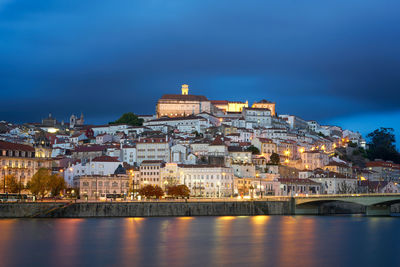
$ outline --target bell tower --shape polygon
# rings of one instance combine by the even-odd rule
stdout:
[[[183,84],[182,87],[181,91],[182,89],[182,95],[188,95],[188,89],[189,91],[188,86],[187,84]]]

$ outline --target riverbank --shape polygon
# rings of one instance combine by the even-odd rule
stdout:
[[[40,202],[30,203],[4,203],[0,204],[0,218],[67,218],[108,217],[149,217],[172,216],[231,216],[254,215],[287,215],[291,214],[290,202],[286,201],[232,201],[230,202],[134,202],[88,202],[72,203],[58,202],[54,203],[50,202],[38,203]]]
[[[226,201],[208,202],[204,201],[196,202],[155,202],[80,202],[76,203],[72,202],[38,202],[16,203],[0,203],[0,218],[82,218],[105,217],[151,217],[174,216],[242,216],[265,215],[295,215],[293,203],[289,201]],[[346,214],[361,214],[365,213],[365,207],[356,204],[335,202],[322,205],[319,211],[319,215]],[[393,213],[400,212],[399,205],[393,205],[391,211]]]

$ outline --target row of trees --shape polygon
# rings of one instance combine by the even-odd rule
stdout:
[[[148,185],[143,187],[137,192],[142,196],[143,196],[147,198],[159,198],[163,196],[165,192],[162,188],[156,185],[157,186],[150,185]],[[190,193],[190,192],[189,188],[185,185],[175,185],[167,187],[167,195],[178,198],[179,197],[189,197]]]
[[[31,180],[27,183],[26,187],[13,175],[8,175],[0,181],[1,183],[0,185],[5,185],[6,192],[11,193],[19,193],[24,190],[28,190],[34,195],[42,198],[48,195],[55,196],[60,195],[60,192],[67,188],[65,181],[63,177],[57,174],[52,174],[50,170],[43,168],[41,168],[34,174]]]

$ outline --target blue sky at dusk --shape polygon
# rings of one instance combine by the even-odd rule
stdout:
[[[398,134],[400,129],[400,15],[400,0],[278,1],[207,1],[106,0],[86,1],[69,0],[65,1],[0,0],[0,119],[16,122],[39,121],[50,112],[60,120],[66,120],[73,113],[84,113],[88,123],[104,123],[115,119],[124,112],[131,111],[140,114],[154,114],[157,99],[167,93],[180,93],[180,85],[188,82],[191,94],[200,94],[216,100],[237,100],[253,102],[264,98],[277,103],[277,112],[281,114],[294,114],[308,120],[314,119],[324,123],[332,123],[365,133],[381,126],[395,128]]]

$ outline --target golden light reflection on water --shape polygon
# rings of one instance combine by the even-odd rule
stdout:
[[[313,252],[315,248],[315,219],[312,217],[284,217],[284,222],[280,225],[282,226],[280,234],[281,238],[280,247],[278,251],[279,253],[279,262],[285,266],[289,266],[296,263],[300,266],[312,266],[312,258]]]
[[[1,220],[1,225],[0,246],[0,260],[2,265],[5,266],[9,265],[8,259],[11,252],[12,251],[8,251],[13,248],[12,242],[13,242],[14,231],[15,225],[18,221],[15,219],[4,219],[6,220]]]
[[[224,262],[229,261],[230,249],[223,244],[231,243],[234,239],[233,225],[238,217],[232,216],[221,216],[217,217],[214,223],[214,236],[212,252],[212,257],[211,261],[213,266],[217,266]]]
[[[268,222],[270,218],[270,216],[254,216],[250,218],[250,227],[249,231],[252,238],[253,248],[248,252],[251,254],[251,258],[255,260],[255,262],[263,262],[265,254],[264,248],[263,244],[266,238],[266,236],[268,232]]]
[[[78,264],[77,260],[79,252],[80,233],[81,225],[84,221],[84,219],[78,218],[72,218],[70,219],[61,219],[58,223],[54,224],[55,230],[51,232],[56,235],[56,240],[61,241],[56,243],[55,250],[50,256],[52,256],[52,262],[56,265],[61,258],[68,258],[70,264],[74,265]]]
[[[187,262],[189,259],[188,251],[193,247],[193,243],[189,242],[189,237],[191,236],[190,229],[194,219],[194,217],[178,217],[173,219],[163,221],[162,224],[163,233],[161,235],[160,241],[158,246],[159,250],[158,251],[160,258],[160,263],[166,262],[170,262],[176,266],[182,265],[183,262]]]
[[[222,216],[217,218],[219,219],[217,220],[233,220],[237,218],[238,217],[232,216]]]
[[[140,231],[143,226],[145,222],[145,218],[137,217],[128,218],[124,219],[122,226],[123,230],[120,250],[121,254],[121,261],[122,265],[127,266],[132,262],[132,257],[136,260],[140,260],[140,257],[142,253],[141,249],[140,240]]]

